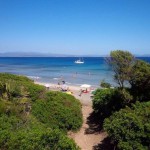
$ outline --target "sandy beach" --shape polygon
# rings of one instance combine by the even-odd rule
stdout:
[[[82,88],[80,86],[68,85],[67,85],[69,90],[72,94],[74,96],[78,99],[79,99],[82,104],[82,105],[86,105],[90,106],[88,105],[92,106],[92,94],[91,92],[95,89],[91,87],[89,92],[85,93],[84,93],[81,94],[81,91]],[[49,83],[35,82],[35,84],[37,84],[42,85],[46,87],[50,90],[57,91],[61,91],[61,87],[62,85],[55,84]],[[81,95],[81,96],[80,97],[80,93]]]
[[[78,86],[69,85],[69,89],[72,93],[72,95],[76,97],[81,102],[82,106],[83,122],[82,126],[79,131],[75,133],[74,132],[70,132],[69,131],[68,136],[74,140],[81,149],[82,150],[97,150],[100,144],[102,144],[102,142],[107,136],[107,134],[105,132],[97,130],[94,129],[97,128],[97,125],[94,123],[93,122],[91,123],[90,119],[93,111],[92,106],[92,96],[91,92],[86,93],[82,93],[80,97],[79,95],[80,95],[81,88],[82,87]],[[57,91],[61,91],[60,86],[61,85],[55,85],[57,84],[35,82],[37,84],[43,85],[45,86],[49,86],[49,90]]]

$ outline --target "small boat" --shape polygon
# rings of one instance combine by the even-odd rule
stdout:
[[[83,60],[79,59],[77,60],[73,63],[79,64],[83,64],[85,62]]]

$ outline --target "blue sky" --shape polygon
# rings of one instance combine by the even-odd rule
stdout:
[[[107,54],[112,50],[119,49],[128,50],[134,54],[150,54],[150,0],[0,0],[0,52],[38,52],[47,53],[70,54],[96,54],[100,55]]]

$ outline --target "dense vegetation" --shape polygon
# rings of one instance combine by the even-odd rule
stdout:
[[[106,59],[108,63],[114,72],[114,79],[120,87],[120,88],[124,88],[126,81],[128,81],[130,78],[131,73],[132,75],[132,68],[135,62],[135,58],[134,57],[130,52],[126,51],[117,50],[115,51],[111,51],[110,55],[111,56]]]
[[[114,79],[118,85],[118,86],[113,89],[108,88],[106,89],[100,89],[95,92],[93,102],[93,109],[104,121],[103,127],[110,137],[111,141],[114,145],[114,149],[125,150],[135,150],[133,149],[142,150],[146,150],[150,149],[150,119],[149,121],[150,113],[150,64],[146,62],[139,60],[135,59],[133,55],[126,51],[116,50],[118,51],[112,51],[109,58],[107,58],[107,62],[111,67],[114,72]]]
[[[106,130],[113,141],[114,143],[118,143],[118,147],[119,149],[128,150],[135,150],[133,149],[140,150],[148,150],[150,145],[150,102],[144,103],[140,103],[138,102],[130,108],[128,107],[125,109],[120,110],[120,111],[115,113],[109,118],[105,119],[104,128]]]
[[[93,103],[93,107],[95,112],[100,114],[102,118],[103,117],[107,117],[109,116],[114,112],[120,110],[120,109],[125,107],[126,106],[130,105],[130,103],[132,100],[132,96],[129,94],[127,89],[123,89],[123,90],[116,88],[114,89],[100,89],[96,90],[95,95],[94,93]]]
[[[32,113],[37,117],[39,121],[44,123],[48,125],[49,127],[53,128],[57,128],[65,130],[76,130],[80,127],[82,123],[81,112],[79,108],[80,104],[72,95],[66,95],[65,93],[55,92],[49,92],[46,94],[45,101],[41,100],[37,100],[33,105],[32,109]]]
[[[104,81],[106,80],[102,80],[100,84],[101,87],[104,88],[110,88],[111,86],[111,84],[106,82]]]
[[[68,138],[66,134],[68,130],[75,130],[79,129],[82,123],[81,105],[73,96],[64,94],[59,92],[47,92],[44,87],[39,85],[35,85],[31,80],[25,77],[8,74],[0,74],[0,149],[23,149],[29,150],[33,149],[40,150],[48,149],[55,150],[59,149],[70,150],[70,149],[75,150],[80,149],[76,145],[73,140]]]

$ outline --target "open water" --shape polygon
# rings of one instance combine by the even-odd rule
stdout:
[[[0,72],[5,72],[15,74],[28,76],[30,78],[39,82],[43,82],[48,83],[46,82],[52,83],[56,83],[56,84],[61,80],[65,80],[67,84],[77,85],[86,84],[90,84],[94,86],[99,86],[100,82],[103,80],[112,84],[113,85],[115,85],[115,82],[113,80],[113,73],[105,61],[105,58],[101,57],[87,57],[83,58],[85,63],[83,64],[76,64],[73,62],[79,58],[71,57],[0,57]],[[144,61],[150,62],[150,57],[143,57],[139,59],[141,59],[146,60]]]

